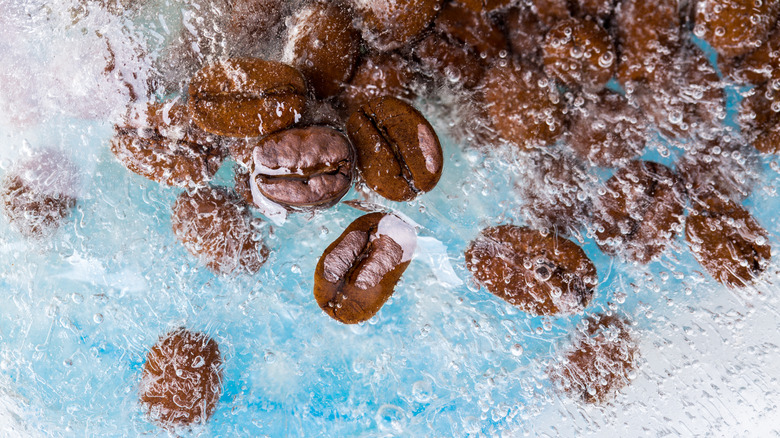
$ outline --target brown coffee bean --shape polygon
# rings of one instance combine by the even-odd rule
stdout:
[[[640,153],[644,147],[648,132],[648,124],[642,112],[634,106],[630,105],[626,98],[617,93],[605,90],[597,95],[594,99],[588,99],[584,107],[574,111],[572,117],[569,130],[569,144],[578,157],[592,165],[607,167],[619,167]]]
[[[695,257],[710,275],[721,283],[733,288],[743,287],[753,282],[766,268],[771,257],[771,251],[766,230],[755,220],[751,214],[735,202],[712,196],[695,202],[686,222],[686,238]]]
[[[577,15],[585,17],[589,17],[602,23],[610,17],[614,9],[617,0],[574,0],[573,5],[577,12]]]
[[[658,66],[672,63],[671,59],[681,45],[681,23],[678,0],[660,0],[656,1],[638,0],[622,0],[617,7],[616,11],[617,33],[619,60],[618,77],[621,83],[651,78]]]
[[[347,132],[357,152],[357,166],[367,185],[381,196],[394,201],[407,201],[433,189],[439,181],[443,166],[443,153],[438,137],[430,123],[413,107],[393,97],[379,97],[364,105],[350,117],[347,123]]]
[[[508,12],[505,25],[507,32],[509,44],[514,55],[537,65],[542,65],[542,46],[545,38],[546,30],[544,25],[529,7],[514,7]]]
[[[719,65],[724,73],[737,82],[742,83],[747,83],[755,85],[761,85],[765,83],[769,80],[780,75],[780,41],[780,26],[776,26],[769,35],[764,43],[757,49],[742,58],[724,62]],[[725,63],[726,68],[722,67]]]
[[[316,267],[314,279],[314,296],[320,308],[333,318],[345,324],[352,324],[368,320],[374,316],[394,292],[394,288],[410,262],[416,246],[416,234],[414,228],[396,216],[379,213],[371,213],[357,219],[325,250]]]
[[[402,57],[396,53],[390,52],[383,52],[379,53],[372,53],[364,57],[358,65],[354,75],[342,94],[341,99],[345,107],[347,117],[358,110],[362,105],[377,97],[386,96],[396,97],[403,100],[410,101],[416,96],[412,88],[416,75],[410,64]]]
[[[318,98],[325,98],[338,94],[344,82],[350,79],[357,60],[360,40],[360,33],[352,27],[352,17],[340,3],[331,1],[315,1],[294,14],[292,24],[288,30],[287,43],[282,61],[298,68],[305,76]]]
[[[252,239],[251,217],[247,209],[237,202],[233,195],[221,188],[206,187],[191,193],[181,193],[173,207],[172,216],[172,224],[173,232],[189,252],[201,260],[212,270],[221,274],[227,274],[242,270],[252,273],[257,272],[267,258],[268,252],[262,243]]]
[[[232,46],[244,46],[254,43],[256,46],[258,42],[268,38],[278,31],[278,26],[283,20],[287,0],[229,0],[226,8],[229,12],[225,14],[228,22],[224,26],[227,40]],[[230,51],[235,51],[236,47],[230,47]]]
[[[634,161],[617,171],[606,183],[606,192],[600,199],[594,213],[594,225],[596,229],[597,243],[606,254],[620,254],[629,260],[641,263],[647,263],[662,252],[676,235],[676,229],[681,226],[684,215],[685,198],[682,182],[674,172],[664,165],[647,161]]]
[[[587,325],[577,333],[571,349],[566,353],[564,361],[551,367],[549,371],[551,378],[561,390],[588,403],[602,403],[612,398],[617,391],[630,383],[630,376],[637,367],[639,354],[637,343],[632,339],[627,322],[615,316],[596,315],[583,320]]]
[[[526,167],[528,171],[522,175],[518,190],[525,203],[523,211],[532,225],[538,229],[547,229],[558,234],[565,235],[570,234],[570,229],[575,229],[582,223],[589,213],[589,201],[590,195],[587,189],[587,174],[579,162],[565,155],[554,155],[546,152],[533,158],[532,162]]]
[[[155,344],[148,353],[143,368],[139,391],[140,401],[152,421],[167,429],[206,422],[214,412],[222,391],[221,385],[222,375],[222,360],[218,345],[214,340],[202,333],[192,332],[182,327],[169,333]]]
[[[190,81],[188,106],[195,122],[204,130],[214,134],[232,137],[254,137],[271,133],[288,127],[299,120],[303,112],[306,98],[306,86],[303,76],[294,68],[281,63],[254,58],[236,58],[221,61],[200,70]]]
[[[465,253],[466,266],[471,272],[478,283],[492,293],[532,315],[560,315],[580,313],[591,301],[594,289],[598,282],[596,268],[581,248],[573,242],[553,234],[545,234],[525,227],[503,225],[485,229],[469,246]]]
[[[354,156],[351,146],[345,136],[333,129],[321,126],[289,129],[267,136],[256,142],[253,150],[252,173],[249,178],[253,201],[267,215],[272,215],[285,207],[300,208],[324,207],[333,205],[347,193],[352,183]]]
[[[746,54],[758,48],[765,40],[777,20],[777,14],[780,7],[780,3],[776,0],[701,0],[697,7],[695,34],[706,41],[721,55],[728,58]]]
[[[481,95],[487,114],[488,122],[501,138],[524,149],[529,149],[554,143],[563,132],[564,119],[561,98],[552,81],[530,64],[510,63],[503,65],[499,63],[487,71],[480,85]]]
[[[409,44],[431,23],[442,6],[443,0],[374,0],[370,1],[358,0],[350,0],[362,29],[364,39],[375,48],[384,51],[401,48]]]
[[[499,58],[508,48],[508,43],[501,27],[489,16],[481,13],[477,13],[461,4],[456,2],[445,3],[434,22],[434,30],[451,42],[460,45],[476,55],[480,59],[491,62]]]
[[[696,199],[705,198],[713,195],[733,199],[745,199],[750,193],[755,179],[751,171],[749,161],[745,159],[740,142],[725,136],[704,143],[699,147],[692,147],[677,163],[677,169],[685,184],[686,189],[690,197]]]
[[[419,63],[422,71],[441,81],[457,83],[466,89],[471,89],[478,84],[484,73],[483,61],[475,54],[470,52],[465,48],[449,41],[440,35],[434,33],[427,36],[414,46],[413,53],[414,57]]]
[[[543,47],[545,70],[550,77],[558,80],[567,85],[575,87],[581,87],[587,90],[600,90],[615,75],[617,67],[616,55],[614,45],[610,36],[600,25],[588,19],[571,18],[557,23],[546,35]]]
[[[11,225],[19,232],[27,237],[41,239],[51,236],[64,222],[76,203],[76,193],[79,183],[78,170],[68,157],[54,150],[45,150],[32,157],[14,165],[4,177],[0,186],[0,207]]]
[[[551,28],[561,21],[568,19],[571,16],[568,4],[568,0],[531,0],[531,8],[538,18],[539,18],[546,28]]]
[[[159,183],[181,187],[190,187],[201,186],[211,180],[224,159],[225,153],[218,138],[203,131],[193,123],[184,104],[174,101],[169,101],[164,103],[150,103],[143,112],[130,120],[124,125],[115,127],[116,134],[111,142],[111,150],[119,160],[131,171]]]
[[[481,13],[489,12],[508,6],[513,0],[455,0],[459,3],[466,7],[475,12],[483,12]]]

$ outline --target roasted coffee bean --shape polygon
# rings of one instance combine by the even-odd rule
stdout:
[[[644,147],[648,132],[649,126],[643,114],[637,107],[630,105],[627,99],[618,93],[604,90],[592,99],[588,98],[585,105],[581,108],[574,110],[569,129],[568,143],[579,158],[593,165],[607,167],[615,167],[623,165],[630,159],[639,154]]]
[[[281,63],[254,58],[236,58],[221,61],[200,70],[190,81],[188,106],[195,122],[205,131],[219,135],[233,137],[254,137],[271,133],[285,128],[300,120],[304,108],[306,96],[306,86],[303,76],[294,68]]]
[[[465,253],[466,266],[471,272],[478,283],[492,293],[532,315],[560,315],[580,313],[591,301],[594,289],[598,282],[596,268],[581,248],[573,242],[553,234],[545,234],[525,227],[503,225],[485,229],[469,246]]]
[[[685,200],[682,182],[674,172],[664,165],[647,161],[634,161],[617,171],[606,183],[606,193],[602,195],[594,212],[594,225],[596,229],[597,243],[604,252],[610,254],[621,254],[629,260],[641,263],[647,263],[662,252],[673,239],[683,220]]]
[[[572,343],[572,347],[565,355],[563,362],[550,368],[549,374],[559,389],[588,403],[602,403],[613,397],[616,392],[630,383],[631,375],[636,370],[639,355],[637,343],[632,339],[627,322],[617,317],[601,314],[584,319],[585,327],[579,330]]]
[[[283,21],[287,0],[228,0],[227,23],[224,27],[228,43],[234,46],[238,45],[242,46],[246,45],[267,39],[278,29],[278,24]],[[230,51],[234,51],[236,47],[230,47]]]
[[[571,16],[568,4],[568,0],[531,0],[531,6],[533,11],[545,27],[549,28],[554,26],[561,21],[568,19]]]
[[[164,428],[171,430],[177,427],[207,422],[214,412],[222,391],[221,385],[222,375],[222,360],[218,345],[214,340],[202,333],[192,332],[182,327],[169,333],[155,344],[148,353],[143,368],[139,391],[139,398],[151,420]]]
[[[598,20],[603,23],[605,21],[611,16],[617,0],[574,0],[573,4],[579,16],[588,17]]]
[[[583,223],[590,211],[590,194],[588,188],[588,174],[578,161],[561,154],[546,153],[538,154],[528,166],[523,166],[527,171],[522,173],[518,190],[525,203],[522,211],[529,221],[536,229],[546,229],[557,234],[566,235]]]
[[[292,24],[288,31],[287,43],[282,61],[298,68],[305,76],[318,98],[325,98],[338,94],[344,82],[350,79],[357,60],[360,40],[360,33],[353,28],[351,16],[338,1],[317,1],[305,7],[293,16]]]
[[[268,252],[262,243],[252,239],[251,217],[247,209],[239,204],[233,195],[220,188],[206,187],[191,193],[181,193],[173,207],[172,222],[173,232],[189,252],[200,259],[212,270],[221,274],[228,274],[238,271],[257,272],[267,258]]]
[[[45,150],[32,157],[13,166],[5,176],[0,184],[0,204],[3,212],[11,225],[24,236],[34,238],[45,238],[51,236],[63,223],[75,205],[79,180],[77,168],[68,157],[54,150]]]
[[[777,20],[777,14],[780,9],[780,2],[776,0],[701,0],[697,6],[695,34],[706,41],[721,55],[728,58],[746,54],[760,47],[764,42]]]
[[[489,124],[503,140],[516,144],[523,149],[531,149],[538,146],[544,146],[554,143],[563,132],[564,119],[561,98],[552,81],[530,64],[510,63],[503,65],[499,63],[487,71],[480,86],[483,101],[487,114]]]
[[[725,200],[715,196],[696,201],[685,225],[686,237],[694,256],[710,275],[721,283],[733,288],[744,287],[751,283],[766,269],[771,257],[771,248],[768,242],[768,234],[749,212],[731,200]]]
[[[567,85],[575,87],[581,87],[587,90],[598,90],[604,87],[609,80],[616,73],[617,67],[615,48],[610,35],[598,24],[588,19],[571,18],[557,23],[546,35],[543,47],[545,70],[549,76],[558,80]]]
[[[496,60],[508,49],[508,43],[501,27],[488,15],[475,12],[456,2],[445,3],[434,22],[434,31],[444,37],[449,41],[458,44],[473,53],[479,58],[489,62]]]
[[[481,13],[489,12],[508,6],[513,0],[455,0],[459,3],[475,12],[483,12]]]
[[[249,179],[253,201],[266,216],[272,217],[276,214],[285,214],[285,207],[300,208],[323,207],[333,205],[345,195],[351,186],[354,166],[354,155],[350,144],[345,136],[333,129],[321,126],[313,126],[305,128],[297,128],[281,131],[258,140],[253,150],[252,172]]]
[[[618,76],[621,83],[625,84],[630,81],[652,78],[657,66],[672,63],[671,59],[681,45],[681,21],[679,13],[679,0],[659,0],[655,1],[639,0],[622,0],[618,6],[616,11],[617,33],[619,56]]]
[[[751,160],[746,159],[746,155],[743,150],[742,140],[736,140],[725,136],[704,142],[697,147],[692,147],[677,161],[677,168],[684,182],[686,190],[691,198],[705,198],[713,195],[737,200],[746,198],[751,192],[756,176],[752,166]]]
[[[357,166],[367,185],[381,196],[394,201],[407,201],[433,189],[439,181],[443,166],[443,152],[437,135],[428,121],[413,107],[393,97],[379,97],[364,105],[350,117],[347,123],[348,134],[357,152]]]
[[[364,57],[358,65],[354,75],[342,94],[341,99],[346,110],[347,117],[357,110],[364,104],[377,97],[386,96],[396,97],[410,102],[415,96],[413,89],[416,75],[411,65],[402,57],[396,53],[390,52],[377,52]]]
[[[459,84],[466,89],[471,89],[478,84],[484,73],[483,61],[475,54],[470,52],[465,48],[444,38],[440,35],[434,33],[427,36],[414,46],[413,52],[414,57],[419,63],[422,71],[437,79]]]
[[[164,103],[150,103],[144,111],[132,118],[124,125],[115,127],[116,134],[111,142],[111,150],[119,160],[131,171],[159,183],[181,187],[190,187],[201,186],[211,180],[224,159],[225,153],[218,138],[203,131],[193,123],[184,104],[176,101],[169,101]]]
[[[542,48],[546,32],[545,28],[531,8],[518,6],[510,9],[507,15],[505,26],[507,31],[508,40],[512,51],[514,55],[532,63],[542,65]]]
[[[444,0],[374,0],[370,1],[358,0],[350,0],[362,29],[364,39],[375,48],[384,51],[396,49],[403,47],[411,42],[431,23],[442,6]]]
[[[314,279],[314,296],[320,308],[333,318],[345,324],[352,324],[368,320],[375,315],[392,294],[397,283],[410,262],[416,246],[416,234],[414,228],[394,215],[379,213],[371,213],[357,219],[325,250],[316,267]]]

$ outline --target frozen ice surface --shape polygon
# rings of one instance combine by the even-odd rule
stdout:
[[[631,319],[642,359],[631,384],[604,406],[589,406],[553,391],[546,369],[566,351],[570,332],[583,317],[531,318],[473,284],[464,266],[463,249],[482,227],[510,222],[523,223],[522,206],[515,190],[524,160],[501,149],[484,154],[445,134],[453,121],[424,101],[418,104],[440,133],[446,160],[438,188],[411,203],[391,203],[354,188],[346,198],[374,202],[414,222],[419,237],[416,254],[392,297],[373,320],[354,326],[341,325],[326,316],[312,297],[313,271],[320,254],[360,212],[344,203],[312,216],[294,213],[282,227],[263,222],[259,232],[272,252],[268,262],[256,276],[222,277],[210,273],[177,242],[171,230],[170,210],[180,189],[164,187],[127,171],[107,149],[113,119],[124,110],[130,91],[116,78],[138,76],[136,87],[142,88],[148,61],[133,50],[146,39],[158,45],[176,30],[167,12],[132,19],[108,14],[91,1],[86,16],[49,3],[0,0],[0,175],[33,151],[53,147],[70,156],[84,174],[78,203],[68,222],[48,242],[27,241],[1,219],[0,233],[0,436],[168,436],[147,420],[138,402],[138,385],[145,354],[161,335],[179,326],[205,332],[218,342],[225,361],[223,394],[214,416],[206,425],[182,432],[183,436],[695,436],[771,436],[780,434],[777,417],[780,400],[780,329],[777,255],[755,288],[730,291],[703,272],[680,236],[661,259],[643,268],[603,256],[587,232],[576,237],[598,268],[600,283],[587,313],[616,312]],[[780,248],[779,158],[763,155],[754,192],[744,203],[768,232],[776,253]],[[645,155],[670,165],[681,150],[656,139]],[[218,173],[217,184],[231,184],[230,164]],[[104,73],[108,57],[116,56],[116,71]]]

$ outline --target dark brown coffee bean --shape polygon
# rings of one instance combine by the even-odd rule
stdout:
[[[598,282],[596,268],[581,248],[573,242],[553,234],[545,234],[525,227],[503,225],[485,229],[469,246],[465,253],[466,266],[471,272],[478,283],[492,293],[532,315],[560,315],[580,313],[591,301],[594,289]]]
[[[76,203],[76,193],[79,181],[77,168],[64,154],[51,150],[45,150],[26,160],[14,165],[4,177],[0,186],[0,205],[4,214],[12,226],[24,236],[34,238],[45,238],[51,236],[64,222]]]
[[[227,274],[242,270],[252,273],[257,272],[267,258],[268,252],[262,243],[253,240],[249,212],[234,199],[225,189],[206,187],[191,193],[181,193],[173,207],[172,216],[172,224],[173,232],[189,252],[200,259],[212,270],[218,273]]]
[[[581,87],[587,90],[600,90],[613,77],[617,69],[617,61],[614,45],[610,36],[600,25],[588,19],[571,18],[557,23],[546,35],[543,47],[545,70],[549,76],[558,80],[567,85],[575,87]]]
[[[755,85],[761,85],[765,83],[769,80],[780,75],[780,40],[780,26],[776,26],[765,42],[757,49],[742,58],[731,60],[725,60],[719,64],[721,71],[735,81],[741,83],[747,83]]]
[[[358,16],[364,39],[372,46],[382,51],[397,49],[406,46],[411,42],[431,23],[442,6],[443,0],[374,0],[370,1],[358,0],[350,0],[353,7]]]
[[[475,54],[470,52],[465,48],[448,40],[436,33],[432,33],[416,44],[413,50],[414,57],[419,63],[422,71],[441,81],[457,83],[467,89],[471,89],[478,84],[484,73],[484,66],[482,60]]]
[[[710,275],[721,283],[733,288],[744,287],[751,283],[766,269],[771,257],[771,251],[766,230],[755,220],[751,214],[735,202],[712,196],[695,202],[686,222],[686,238],[695,257]]]
[[[306,86],[303,76],[294,68],[281,63],[254,58],[236,58],[221,61],[200,70],[190,81],[188,106],[195,122],[204,130],[214,134],[232,137],[254,137],[271,133],[285,128],[300,120],[303,113],[306,97]]]
[[[573,5],[577,11],[577,15],[584,17],[589,17],[598,20],[601,24],[610,17],[612,13],[617,0],[574,0]]]
[[[283,61],[298,68],[305,76],[318,98],[325,98],[338,94],[345,81],[350,79],[357,60],[360,40],[360,33],[352,27],[352,17],[339,2],[327,1],[317,1],[305,7],[293,16],[292,24],[288,31],[287,45],[284,52]]]
[[[681,226],[684,215],[684,191],[681,180],[673,171],[664,165],[647,161],[634,161],[616,172],[606,183],[606,192],[600,199],[597,207],[594,212],[594,225],[596,229],[597,242],[602,251],[609,254],[620,254],[633,261],[646,264],[662,252],[673,239],[676,234],[676,229]]]
[[[249,178],[253,201],[267,215],[283,212],[285,207],[301,208],[333,205],[345,195],[351,186],[354,166],[354,156],[351,146],[345,136],[333,129],[320,126],[289,129],[265,137],[255,143],[253,150],[252,172]]]
[[[434,30],[449,41],[465,48],[476,55],[480,59],[491,62],[499,58],[508,48],[508,43],[501,27],[486,14],[477,13],[456,2],[445,3],[434,22]]]
[[[570,11],[568,5],[568,0],[531,0],[531,6],[533,11],[546,28],[551,28],[561,21],[570,18]]]
[[[396,97],[410,102],[416,95],[412,89],[416,76],[413,68],[406,60],[396,53],[390,52],[382,53],[372,53],[362,59],[358,65],[353,77],[341,95],[341,99],[345,107],[347,117],[358,110],[362,105],[377,97],[386,96]]]
[[[597,95],[594,99],[587,99],[587,103],[581,108],[574,111],[570,125],[568,139],[570,145],[579,158],[593,165],[607,167],[617,167],[622,165],[632,158],[639,154],[644,147],[648,132],[648,124],[642,112],[634,106],[630,105],[626,98],[617,93],[605,90]]]
[[[713,195],[737,200],[746,198],[751,192],[755,178],[752,174],[750,162],[746,160],[741,141],[724,136],[704,143],[697,147],[691,147],[687,152],[677,163],[677,169],[685,184],[685,187],[691,198],[702,199]]]
[[[371,213],[357,219],[325,250],[316,267],[314,279],[314,296],[320,308],[333,318],[345,324],[352,324],[368,320],[375,315],[393,293],[395,286],[410,262],[416,246],[416,234],[414,228],[396,216],[379,213]]]
[[[631,375],[636,370],[639,355],[637,343],[632,339],[627,322],[615,316],[596,315],[583,320],[587,325],[578,332],[572,343],[572,347],[566,354],[563,362],[552,367],[549,371],[551,378],[561,390],[588,403],[602,403],[613,397],[616,392],[630,383]]]
[[[348,134],[357,152],[358,169],[369,187],[382,196],[393,201],[407,201],[433,189],[439,181],[443,166],[443,153],[438,137],[430,123],[413,107],[393,97],[379,97],[364,105],[350,117],[347,123]]]
[[[484,12],[489,12],[508,6],[513,0],[455,0],[459,3],[475,12],[486,13]]]
[[[248,45],[253,41],[256,46],[257,42],[269,38],[278,28],[278,24],[283,21],[287,0],[228,0],[227,24],[223,26],[229,43],[233,45]]]
[[[728,58],[746,54],[758,48],[765,40],[777,20],[777,14],[780,9],[780,3],[776,0],[701,0],[697,7],[695,34],[706,41],[721,55]]]
[[[508,39],[511,49],[515,56],[519,57],[526,61],[539,65],[542,65],[542,48],[546,32],[546,28],[530,7],[513,7],[507,14],[505,26],[507,30]]]
[[[131,171],[159,183],[181,187],[190,187],[201,186],[211,180],[224,159],[225,153],[218,138],[203,131],[192,122],[185,105],[178,102],[170,101],[163,103],[150,103],[143,112],[130,120],[124,125],[115,127],[116,134],[111,142],[111,150],[120,161]]]
[[[214,412],[222,391],[222,360],[218,345],[214,340],[202,333],[192,332],[180,327],[159,340],[148,353],[143,368],[139,391],[139,398],[151,420],[164,428],[168,429],[206,422]]]
[[[530,64],[510,63],[503,66],[499,63],[487,71],[480,86],[483,101],[486,108],[488,122],[501,138],[524,149],[531,149],[538,146],[544,146],[554,143],[563,132],[564,118],[561,98],[552,81]]]

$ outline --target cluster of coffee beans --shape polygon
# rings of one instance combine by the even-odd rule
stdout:
[[[756,85],[742,109],[745,138],[761,152],[776,152],[780,122],[776,94],[780,1],[706,0],[351,0],[294,2],[295,11],[280,0],[223,0],[221,12],[201,17],[202,29],[187,29],[179,39],[177,56],[164,57],[152,86],[162,94],[177,93],[174,77],[187,76],[178,96],[135,106],[117,129],[110,149],[129,170],[160,183],[185,188],[173,207],[173,232],[188,250],[216,273],[256,272],[267,259],[269,249],[251,237],[252,208],[280,225],[289,214],[332,207],[349,191],[356,173],[372,191],[392,201],[409,201],[437,186],[445,158],[433,127],[409,102],[422,90],[446,87],[479,108],[465,123],[479,128],[475,146],[510,144],[527,154],[530,173],[520,190],[531,226],[502,225],[484,229],[465,251],[466,266],[478,284],[531,315],[569,315],[585,311],[599,282],[596,267],[580,246],[564,236],[581,227],[590,227],[601,251],[643,265],[659,257],[683,228],[693,254],[715,279],[733,288],[748,285],[765,269],[771,256],[767,233],[739,203],[750,186],[731,171],[748,151],[745,141],[729,139],[720,123],[725,115],[724,83],[692,39],[694,33],[718,52],[720,68],[734,81]],[[314,271],[314,298],[327,315],[345,324],[366,321],[380,310],[409,264],[416,246],[415,229],[394,214],[372,213],[356,219],[324,252]],[[182,328],[163,337],[148,355],[140,397],[154,419],[166,427],[206,420],[214,410],[220,391],[221,361],[215,341]],[[638,352],[625,321],[609,314],[588,317],[562,367],[551,369],[553,381],[588,402],[602,402],[627,382],[635,367]],[[6,213],[29,234],[36,234],[62,219],[75,201],[66,192],[42,190],[31,179],[8,176],[3,196]],[[653,127],[684,151],[674,170],[659,163],[638,160]],[[210,186],[209,182],[228,155],[237,163],[234,188]],[[597,197],[586,190],[597,166],[618,168]],[[279,36],[282,40],[279,61],[257,56]],[[286,32],[275,33],[288,13]]]

